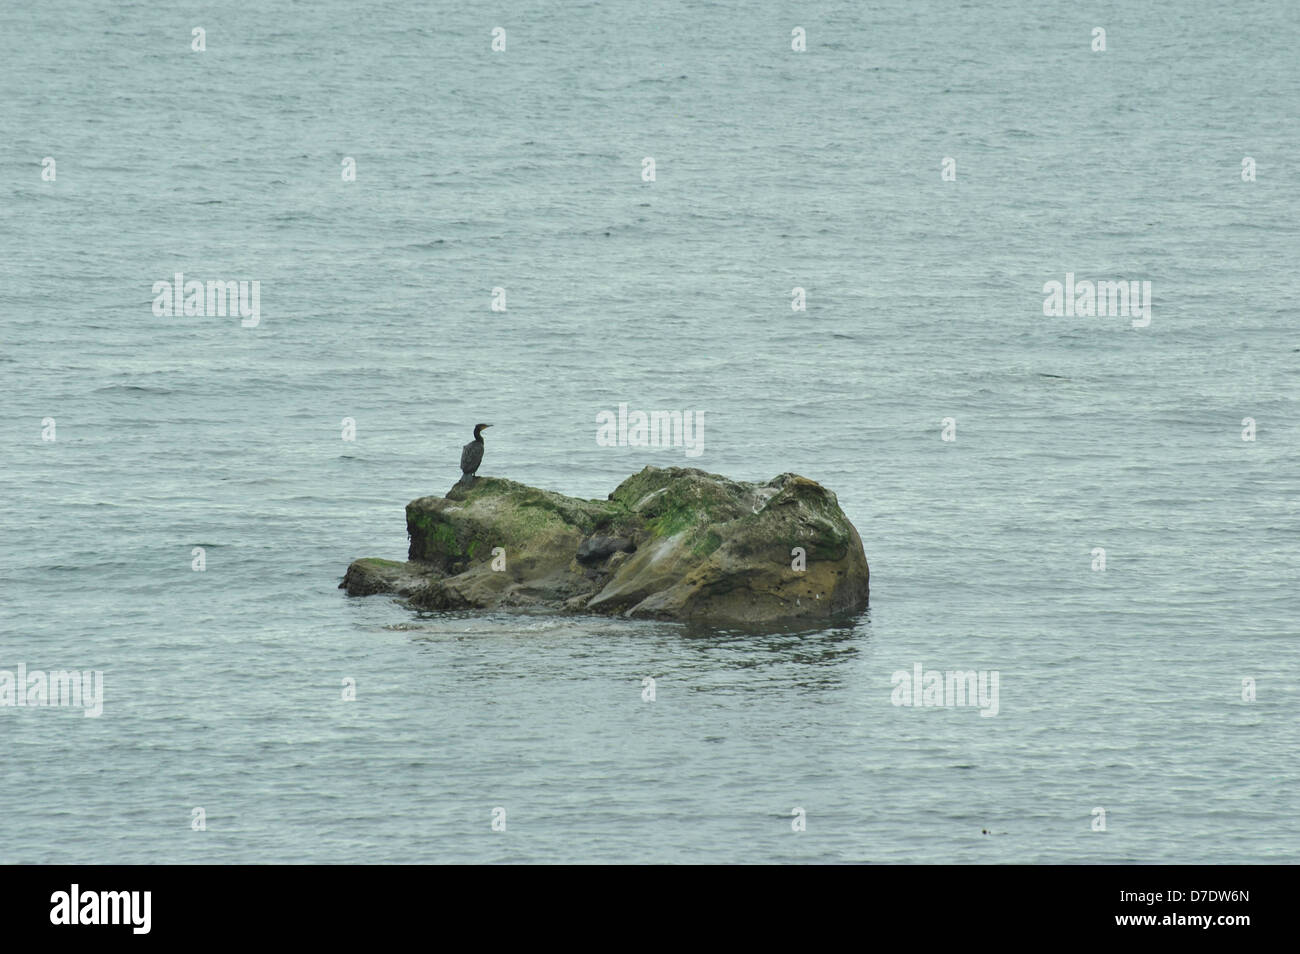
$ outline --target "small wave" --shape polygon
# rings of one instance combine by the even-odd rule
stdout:
[[[107,393],[118,392],[125,393],[136,392],[154,394],[171,394],[176,393],[173,389],[156,386],[130,385],[110,385],[96,389],[94,393]]]

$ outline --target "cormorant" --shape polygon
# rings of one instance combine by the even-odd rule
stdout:
[[[475,478],[476,472],[482,461],[484,450],[484,442],[481,434],[482,430],[493,425],[479,423],[474,427],[474,439],[463,447],[460,463],[462,474],[461,483],[472,484]]]

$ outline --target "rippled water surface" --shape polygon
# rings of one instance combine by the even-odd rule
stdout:
[[[336,3],[105,4],[57,1],[0,7],[0,669],[103,669],[104,713],[0,707],[0,862],[1247,862],[1300,860],[1297,620],[1297,263],[1300,6],[1190,2],[1154,13],[1132,4],[825,3],[374,5]],[[448,489],[473,422],[491,421],[483,473],[597,498],[644,465],[691,465],[751,481],[793,470],[830,486],[861,533],[872,569],[870,612],[824,631],[753,634],[594,618],[419,615],[386,598],[347,599],[336,584],[356,556],[404,557],[406,501]],[[704,411],[704,453],[597,446],[595,415],[618,407]],[[1153,282],[1153,320],[1044,316],[1042,286],[1066,276]],[[152,284],[179,271],[191,278],[260,281],[260,319],[154,316]],[[893,706],[891,674],[924,668],[1000,672],[999,712]],[[507,289],[507,312],[489,310],[493,287]],[[807,30],[808,52],[791,51],[793,27]]]

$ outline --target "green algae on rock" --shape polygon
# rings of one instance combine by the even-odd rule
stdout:
[[[471,486],[456,485],[445,497],[422,497],[407,504],[408,563],[363,558],[350,565],[340,587],[355,596],[389,593],[406,598],[415,608],[432,610],[529,609],[703,622],[730,625],[825,619],[865,609],[869,593],[869,569],[859,535],[840,508],[834,494],[808,478],[788,473],[761,484],[735,481],[696,469],[648,467],[627,479],[604,501],[578,499],[499,478],[481,477]]]

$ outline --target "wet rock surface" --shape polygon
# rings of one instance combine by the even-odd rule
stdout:
[[[408,562],[363,559],[353,562],[340,585],[352,596],[392,593],[425,610],[552,610],[565,613],[604,614],[737,625],[824,619],[865,609],[869,593],[869,569],[859,534],[841,510],[833,493],[815,482],[789,472],[762,484],[735,481],[695,469],[649,467],[625,480],[605,501],[574,498],[499,478],[481,477],[470,486],[458,484],[444,497],[422,497],[407,504]]]

